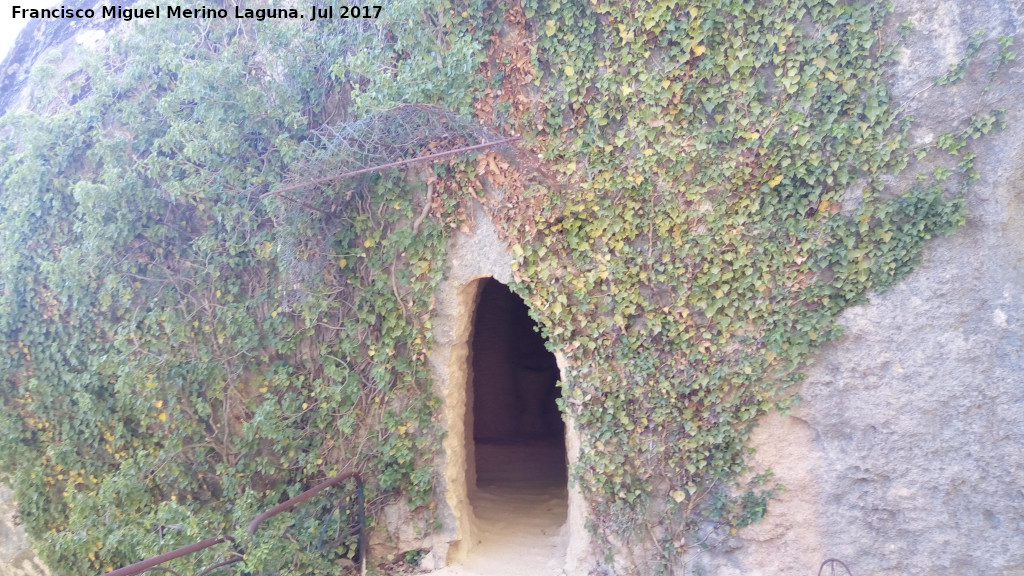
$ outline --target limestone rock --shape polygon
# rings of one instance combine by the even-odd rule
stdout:
[[[96,40],[116,25],[119,21],[112,18],[106,19],[98,17],[90,19],[39,19],[29,20],[10,51],[0,63],[0,114],[22,107],[29,96],[25,90],[31,70],[41,57],[52,50],[60,50],[63,61],[74,58],[76,50],[76,38],[87,44],[95,44]],[[99,4],[94,0],[67,0],[59,4],[69,9],[86,8],[95,8]],[[138,0],[130,0],[118,3],[125,7],[133,4]]]

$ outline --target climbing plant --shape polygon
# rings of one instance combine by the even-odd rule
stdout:
[[[789,394],[812,350],[838,335],[836,314],[910,273],[929,237],[954,230],[964,219],[963,187],[975,177],[970,141],[1001,124],[1000,112],[981,110],[926,148],[912,150],[883,76],[896,46],[879,33],[887,11],[882,4],[819,0],[679,2],[404,0],[386,4],[378,19],[340,22],[154,21],[110,36],[103,48],[66,63],[52,57],[34,68],[30,109],[3,116],[0,210],[0,379],[0,480],[15,486],[23,520],[50,569],[63,574],[94,574],[221,532],[253,545],[241,570],[327,571],[305,542],[283,543],[283,523],[252,543],[243,529],[255,513],[343,469],[360,470],[369,481],[371,511],[399,492],[429,521],[438,430],[426,356],[431,344],[431,293],[441,276],[445,239],[467,223],[465,206],[489,184],[503,189],[503,202],[487,204],[516,258],[516,289],[529,303],[551,346],[567,359],[561,406],[584,439],[573,479],[593,505],[592,528],[625,572],[669,572],[682,552],[760,518],[773,487],[763,475],[746,480],[747,439],[758,416],[791,403]],[[273,192],[333,163],[331,134],[360,134],[402,103],[430,104],[491,131],[523,134],[518,155],[491,153],[312,186],[288,197]],[[884,178],[917,161],[929,169],[906,194],[887,189]],[[970,60],[991,44],[978,35],[965,46],[965,61],[936,82],[953,84],[970,73]],[[1002,40],[987,77],[1014,56]],[[407,153],[430,153],[429,137]]]
[[[523,111],[517,119],[558,182],[543,189],[525,187],[503,218],[517,263],[517,288],[528,301],[554,349],[564,353],[568,367],[562,386],[563,408],[581,432],[583,444],[573,476],[595,509],[591,527],[627,572],[672,573],[689,547],[713,544],[762,517],[775,487],[765,475],[751,477],[746,464],[749,435],[759,415],[789,406],[811,351],[840,334],[836,315],[911,272],[927,239],[954,230],[964,221],[963,187],[978,177],[962,147],[1000,122],[1000,111],[983,110],[958,122],[969,127],[940,137],[936,146],[951,155],[934,156],[912,189],[900,194],[886,186],[886,179],[929,151],[909,149],[906,133],[912,119],[901,117],[884,80],[899,39],[880,35],[888,9],[885,4],[818,0],[758,2],[739,0],[721,2],[524,0],[525,31],[535,42],[532,79],[502,80],[505,93],[534,91],[544,105]],[[970,58],[981,50],[983,33],[970,37],[963,61],[935,82],[937,86],[963,79]],[[992,70],[1012,56],[1002,38]]]
[[[244,526],[259,512],[339,471],[359,470],[367,479],[371,512],[399,494],[430,521],[433,455],[440,438],[425,357],[431,339],[430,296],[441,272],[441,249],[462,208],[454,190],[437,185],[430,217],[414,228],[427,181],[394,169],[316,188],[319,205],[310,210],[268,193],[282,182],[296,182],[308,149],[323,144],[314,134],[386,111],[402,101],[434,103],[454,112],[468,110],[475,45],[432,23],[436,2],[394,3],[374,22],[317,23],[155,19],[112,35],[100,51],[79,53],[72,63],[49,57],[33,72],[33,105],[4,116],[0,204],[0,329],[5,347],[0,364],[0,481],[15,487],[21,517],[47,566],[61,574],[97,574],[223,532],[251,551],[240,571],[327,569],[306,536],[316,519],[294,514],[291,547],[276,523],[249,540]],[[319,269],[297,276],[292,269],[308,245],[316,246]],[[461,167],[439,162],[426,171],[456,185]],[[328,235],[325,242],[295,242],[304,230]],[[456,68],[426,54],[441,53],[463,57]],[[428,137],[406,152],[415,154],[432,144]],[[429,24],[410,30],[403,23],[419,18]],[[181,560],[198,564],[212,557]]]

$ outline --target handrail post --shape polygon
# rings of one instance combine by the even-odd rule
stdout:
[[[360,576],[366,576],[367,550],[367,539],[365,527],[365,502],[364,485],[357,475],[356,477],[357,489],[357,519],[359,524],[359,528],[357,549],[360,559]]]

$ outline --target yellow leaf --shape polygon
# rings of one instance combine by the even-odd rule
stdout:
[[[699,11],[698,7],[692,5],[689,9],[689,14],[691,18],[696,18],[697,14],[698,15]]]
[[[780,174],[772,178],[768,183],[769,187],[772,188],[776,187],[783,179],[783,175]]]
[[[158,419],[162,422],[166,422],[167,418],[167,414],[163,412],[159,414]]]
[[[676,490],[671,493],[671,496],[676,503],[680,503],[686,499],[686,493],[681,490]]]
[[[695,56],[700,56],[705,53],[706,49],[706,46],[702,45],[697,45],[693,47],[693,52]]]
[[[343,258],[342,258],[338,260],[338,264],[339,268],[344,269],[347,265],[347,259]]]
[[[575,71],[573,67],[571,66],[566,66],[564,69],[565,75],[569,78],[573,78],[575,75]]]

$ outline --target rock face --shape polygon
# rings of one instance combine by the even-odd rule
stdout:
[[[915,25],[892,78],[894,101],[918,119],[910,138],[917,144],[932,142],[943,132],[966,127],[968,115],[1005,107],[1007,129],[979,141],[977,169],[981,178],[970,191],[967,225],[953,236],[931,241],[921,266],[905,281],[841,316],[846,335],[820,352],[799,392],[803,400],[788,416],[767,417],[755,435],[759,465],[772,468],[788,490],[772,504],[764,521],[741,531],[730,552],[707,553],[692,559],[692,572],[723,575],[815,574],[825,558],[843,559],[854,576],[1024,574],[1024,183],[1024,65],[1018,60],[1005,67],[987,91],[986,76],[999,36],[1014,36],[1018,52],[1024,44],[1024,6],[1018,1],[991,0],[974,3],[940,3],[899,0],[891,27],[908,18]],[[983,29],[985,41],[964,83],[948,89],[927,87],[960,59],[971,32]]]
[[[31,70],[43,55],[54,49],[58,49],[61,53],[62,60],[73,56],[75,43],[68,40],[77,39],[81,43],[90,43],[117,24],[117,19],[105,19],[97,17],[90,19],[71,18],[51,20],[39,19],[29,20],[17,39],[16,43],[0,64],[0,114],[16,109],[24,105],[26,96],[25,90]],[[95,8],[98,4],[93,0],[68,0],[60,4],[68,9],[85,8]],[[137,0],[130,0],[120,4],[126,6],[134,4]]]
[[[48,571],[38,559],[28,544],[23,528],[15,522],[16,514],[16,505],[11,491],[4,487],[0,487],[0,576],[48,576]]]

